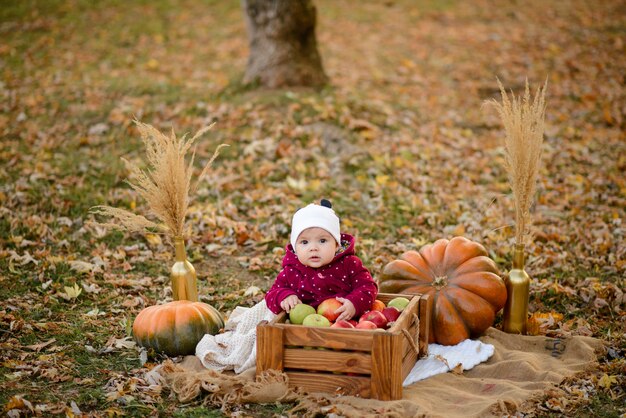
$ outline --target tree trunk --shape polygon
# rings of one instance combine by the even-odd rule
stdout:
[[[271,88],[291,86],[320,86],[325,84],[328,79],[323,69],[315,37],[316,9],[311,0],[242,0],[250,44],[250,53],[243,83],[257,82],[261,85]]]

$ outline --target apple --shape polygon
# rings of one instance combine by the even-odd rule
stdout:
[[[387,307],[382,310],[383,315],[385,316],[388,322],[393,322],[397,320],[401,313],[400,312],[397,308],[392,306],[393,307]]]
[[[304,320],[308,315],[316,313],[316,309],[311,306],[306,304],[300,303],[295,306],[290,310],[289,315],[290,322],[293,324],[300,325],[302,324]]]
[[[408,304],[409,304],[410,300],[404,297],[396,297],[388,302],[387,306],[389,307],[393,307],[397,308],[401,313],[404,309]]]
[[[358,329],[376,329],[378,328],[376,324],[370,321],[364,320],[358,323],[355,328]]]
[[[384,328],[387,324],[388,321],[384,314],[380,311],[370,311],[361,316],[360,322],[368,321],[373,323],[379,328]]]
[[[372,303],[370,310],[373,311],[382,311],[385,307],[385,303],[377,299]]]
[[[323,315],[325,317],[330,321],[335,321],[340,314],[335,312],[339,307],[343,306],[341,302],[340,302],[335,298],[330,298],[325,300],[319,304],[317,310],[317,314]]]
[[[346,321],[348,322],[352,325],[354,326],[352,327],[357,327],[355,326],[359,323],[356,320],[352,319]]]
[[[354,328],[354,326],[353,324],[346,320],[339,320],[331,325],[331,328]]]
[[[304,319],[302,325],[306,326],[319,327],[330,327],[330,322],[327,318],[322,315],[314,313],[309,315]]]

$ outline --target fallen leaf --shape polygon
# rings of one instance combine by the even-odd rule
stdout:
[[[25,346],[25,348],[27,348],[31,350],[39,352],[40,351],[44,348],[57,341],[55,340],[57,339],[53,338],[43,343],[36,344]]]
[[[611,375],[609,375],[605,373],[599,380],[597,385],[605,389],[611,389],[611,386],[618,383],[618,381],[617,376]]]
[[[259,288],[256,286],[249,286],[245,291],[243,297],[255,296],[261,292],[260,288]]]
[[[77,285],[79,284],[75,283],[72,287],[64,286],[65,293],[59,291],[58,295],[62,298],[67,301],[74,300],[78,298],[82,292],[82,289]]]
[[[451,372],[454,374],[459,375],[463,374],[463,367],[462,363],[460,363],[455,366],[455,367],[451,369]]]

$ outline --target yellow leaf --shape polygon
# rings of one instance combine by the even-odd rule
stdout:
[[[307,184],[305,179],[295,179],[291,177],[287,177],[285,181],[290,188],[302,191],[306,189]]]
[[[377,175],[376,178],[376,183],[382,186],[384,186],[388,183],[389,179],[389,176],[387,175]]]
[[[424,238],[425,237],[421,237],[419,238],[411,238],[411,240],[416,247],[419,248],[428,243],[428,239]]]
[[[536,312],[527,320],[528,334],[531,335],[536,335],[545,334],[547,330],[554,326],[563,319],[563,315],[559,313],[555,312],[544,313]]]
[[[359,134],[365,139],[371,140],[377,137],[377,132],[372,130],[364,130],[359,132]]]
[[[82,289],[81,286],[80,288],[76,282],[72,287],[64,286],[64,289],[67,296],[71,299],[76,299],[82,293]]]
[[[19,272],[15,269],[13,259],[9,260],[9,271],[12,273],[16,274]]]
[[[617,376],[604,374],[600,379],[598,382],[598,386],[602,387],[606,389],[610,389],[612,384],[617,384]]]
[[[20,409],[28,408],[32,411],[34,410],[32,405],[31,402],[30,402],[19,395],[15,395],[9,400],[5,406],[5,410]]]
[[[145,237],[149,244],[153,245],[154,246],[158,246],[162,244],[162,241],[160,236],[156,234],[147,233],[146,232]]]
[[[149,69],[153,70],[158,68],[159,64],[157,60],[153,58],[149,60],[146,65],[148,69]]]
[[[308,190],[313,191],[317,191],[321,186],[321,181],[317,179],[313,179],[309,181],[308,186]]]
[[[65,261],[64,257],[58,256],[50,255],[46,257],[47,261],[51,263],[52,264],[57,264],[61,262]]]
[[[455,236],[461,236],[465,234],[466,230],[464,225],[460,224],[456,226],[453,232]]]
[[[402,65],[407,68],[415,68],[416,66],[416,65],[413,61],[408,59],[404,59],[402,62]]]

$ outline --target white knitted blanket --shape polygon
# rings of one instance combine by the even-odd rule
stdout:
[[[206,334],[198,344],[196,348],[196,355],[205,367],[219,371],[228,370],[234,370],[237,374],[255,366],[256,358],[256,325],[263,320],[271,320],[276,316],[267,307],[264,300],[251,308],[237,307],[231,315],[225,325],[225,332],[214,336]],[[464,371],[470,369],[492,356],[494,352],[494,346],[477,340],[468,339],[454,346],[444,346],[437,344],[429,344],[429,355],[417,361],[415,365],[402,384],[406,386],[434,375],[447,372],[461,364]]]
[[[196,355],[205,367],[219,371],[228,370],[233,370],[238,373],[255,366],[256,358],[256,325],[263,320],[271,320],[276,316],[267,308],[265,300],[250,308],[236,307],[225,324],[225,332],[214,336],[209,334],[205,335],[196,346]]]

